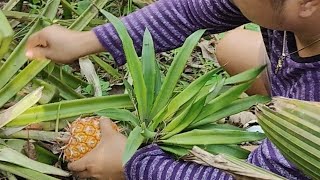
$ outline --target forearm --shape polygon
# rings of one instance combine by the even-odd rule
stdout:
[[[143,33],[147,27],[154,39],[156,51],[159,52],[170,50],[180,46],[190,34],[199,29],[208,29],[213,33],[218,33],[232,29],[247,22],[249,22],[234,5],[228,0],[159,0],[159,1],[125,17],[122,20],[126,26],[128,31],[134,42],[137,51],[140,55],[141,50]],[[105,48],[111,50],[109,51],[120,65],[125,63],[122,47],[122,44],[113,27],[110,23],[96,28],[94,30],[101,43]]]
[[[94,32],[95,31],[87,31],[79,33],[77,40],[79,43],[78,42],[78,46],[81,50],[81,55],[78,55],[81,57],[90,54],[98,53],[103,52],[108,50],[99,42],[99,41],[97,37]]]

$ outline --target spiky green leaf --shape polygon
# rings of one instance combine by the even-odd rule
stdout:
[[[250,141],[254,141],[261,140],[265,138],[264,134],[255,132],[251,132],[232,130],[200,130],[194,129],[196,130],[189,131],[184,133],[178,134],[169,138],[170,139],[161,140],[159,141],[168,144],[190,145],[200,145],[221,144],[235,144]]]
[[[138,118],[129,111],[124,109],[120,109],[110,108],[111,109],[106,109],[98,112],[96,113],[97,115],[107,117],[116,120],[125,122],[129,122],[134,126],[132,127],[139,126],[140,123]]]
[[[155,117],[157,113],[167,105],[171,97],[175,87],[184,69],[186,63],[192,52],[194,48],[197,44],[202,35],[204,34],[205,30],[198,30],[186,39],[185,43],[183,45],[179,50],[179,53],[175,56],[173,61],[169,69],[167,74],[160,91],[155,101],[155,103],[152,109],[151,113],[151,117]]]
[[[145,138],[144,137],[142,134],[142,128],[138,126],[136,126],[131,132],[128,137],[125,149],[123,156],[123,164],[126,164],[129,160],[134,154],[143,142]]]
[[[136,52],[134,47],[133,42],[123,23],[116,17],[110,13],[102,9],[101,8],[101,13],[112,23],[116,30],[122,42],[123,47],[127,61],[128,67],[133,80],[133,84],[134,90],[136,97],[138,108],[139,115],[140,119],[144,120],[147,116],[147,91],[144,78],[143,76],[142,65],[140,60]]]

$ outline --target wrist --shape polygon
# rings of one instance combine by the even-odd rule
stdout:
[[[86,31],[80,33],[78,39],[80,43],[79,42],[79,47],[81,50],[81,52],[80,57],[85,56],[91,54],[103,52],[107,51],[106,50],[99,41],[94,32],[92,31]]]

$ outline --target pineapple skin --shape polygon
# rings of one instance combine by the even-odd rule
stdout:
[[[77,160],[81,158],[97,146],[101,139],[100,123],[101,117],[87,117],[81,118],[81,117],[72,122],[68,129],[70,133],[70,138],[67,145],[65,147],[63,151],[64,151],[64,159],[69,162],[72,162]]]

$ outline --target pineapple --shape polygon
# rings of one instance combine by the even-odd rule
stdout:
[[[97,116],[93,117],[85,117],[83,118],[81,117],[77,119],[70,125],[69,126],[68,130],[70,134],[70,137],[67,145],[63,147],[64,155],[64,159],[70,162],[76,161],[84,156],[93,149],[95,148],[100,141],[101,137],[100,127],[99,122],[104,118]],[[118,128],[116,124],[114,123],[112,128],[118,131]]]

